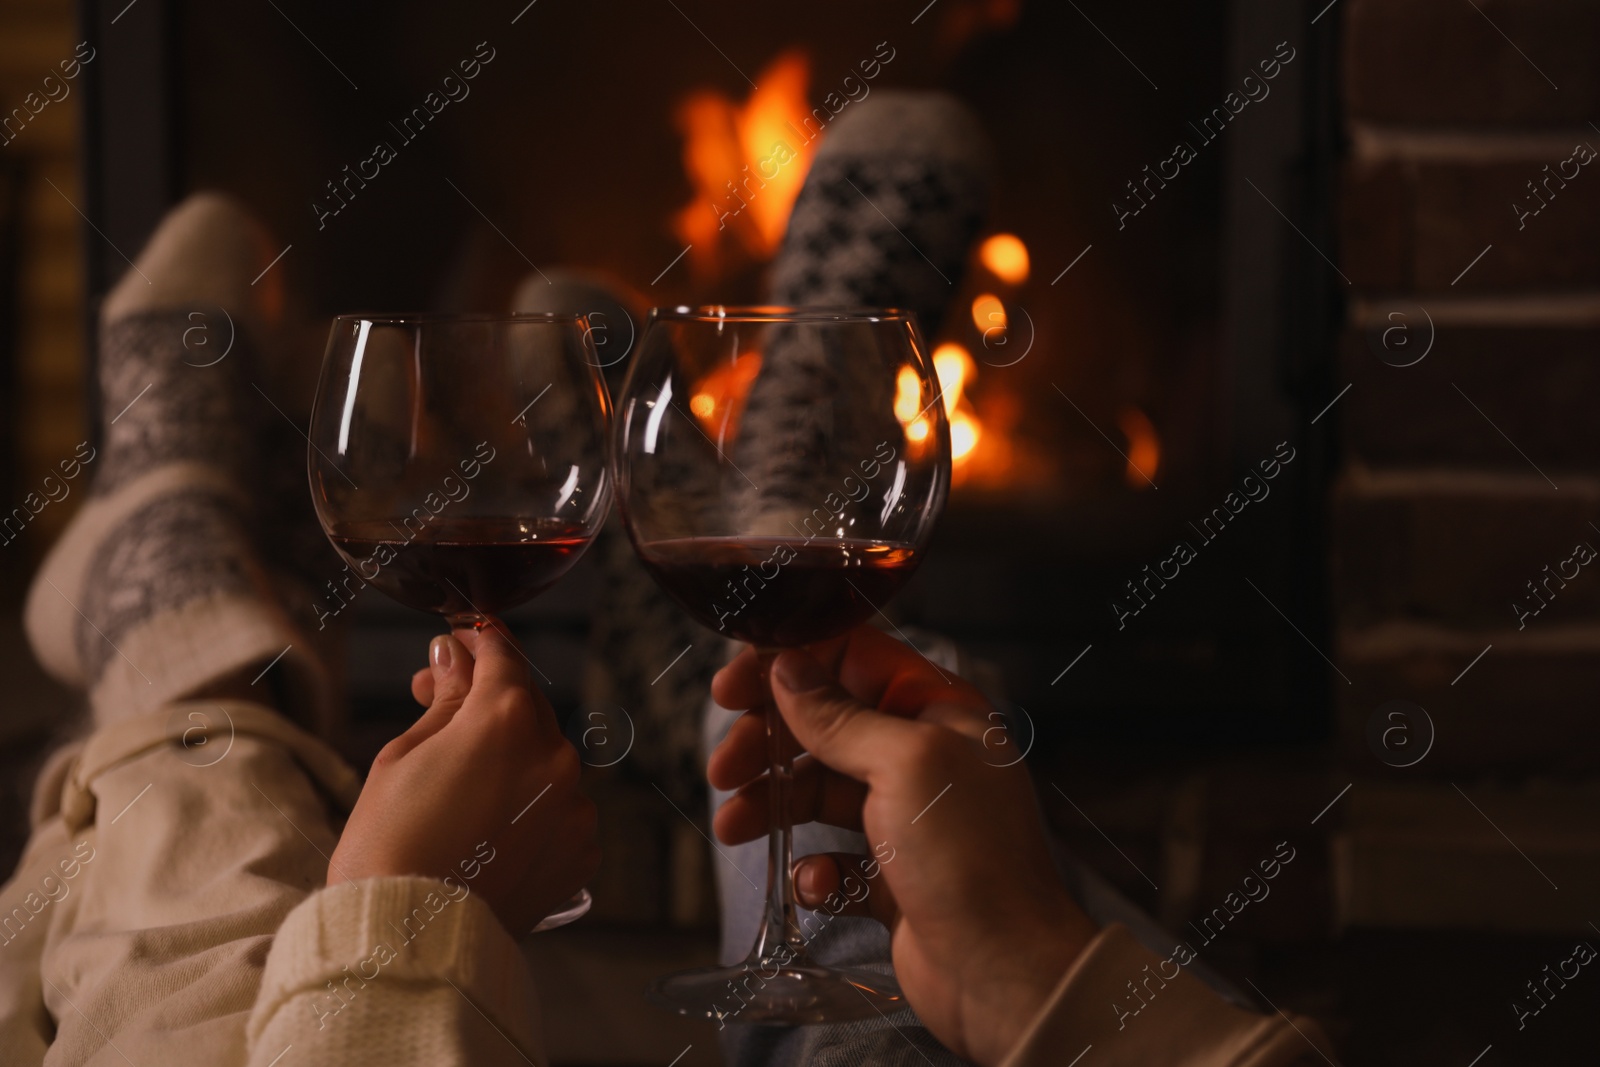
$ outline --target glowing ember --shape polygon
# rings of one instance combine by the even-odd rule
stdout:
[[[1025,282],[1029,274],[1030,261],[1026,247],[1016,235],[1002,233],[991,236],[980,245],[979,258],[984,267],[1005,283],[1015,286]]]
[[[897,419],[904,425],[908,425],[918,416],[922,409],[920,380],[916,371],[911,365],[901,367],[897,377],[897,392],[894,409]]]
[[[673,217],[673,231],[679,239],[691,245],[690,261],[703,274],[719,268],[727,240],[758,261],[770,258],[780,245],[794,201],[799,193],[817,143],[796,132],[808,114],[809,59],[803,50],[781,53],[758,77],[756,87],[742,106],[717,92],[698,92],[684,99],[676,110],[676,124],[684,138],[683,163],[695,197]]]
[[[950,423],[952,458],[957,465],[961,464],[975,449],[981,436],[981,428],[976,417],[963,410],[956,413]]]
[[[1003,304],[996,295],[984,293],[974,299],[971,310],[974,324],[987,340],[991,336],[990,330],[998,330],[1002,335],[1007,327],[1007,315]]]
[[[730,363],[720,365],[697,382],[689,400],[690,410],[700,422],[708,437],[719,443],[737,439],[740,418],[749,389],[760,372],[762,357],[755,353],[746,353]]]
[[[981,424],[964,394],[966,383],[975,376],[976,366],[967,349],[957,343],[945,343],[936,348],[932,358],[950,428],[952,457],[957,468],[962,467],[977,447],[982,435]],[[925,414],[920,381],[916,371],[909,365],[901,368],[896,383],[895,415],[904,427],[908,442],[917,443],[925,441],[932,431],[932,420]]]
[[[1130,487],[1137,489],[1149,488],[1154,481],[1160,462],[1160,448],[1159,437],[1153,425],[1145,414],[1135,406],[1122,409],[1118,416],[1118,425],[1128,442],[1125,480]]]
[[[935,351],[933,357],[935,371],[944,400],[947,417],[954,418],[961,399],[965,382],[975,374],[974,362],[965,348],[956,343],[947,343],[939,346]]]
[[[913,443],[921,443],[927,439],[931,431],[931,423],[924,413],[925,406],[922,402],[921,380],[916,370],[910,365],[904,365],[897,376],[894,410],[896,417],[904,426],[907,439]]]

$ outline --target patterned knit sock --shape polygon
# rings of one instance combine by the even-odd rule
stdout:
[[[913,311],[927,339],[944,316],[985,213],[991,181],[990,149],[972,112],[952,98],[936,93],[882,92],[847,112],[826,134],[794,206],[787,234],[771,271],[771,296],[777,304],[893,307]],[[894,382],[850,349],[854,339],[777,326],[763,339],[764,368],[747,397],[736,461],[754,486],[746,510],[767,514],[759,523],[787,532],[792,513],[807,514],[838,487],[830,471],[872,458],[880,442],[898,440],[901,430],[891,414]],[[878,403],[858,406],[848,432],[838,424],[835,399],[879,393]],[[876,409],[883,416],[877,425],[859,417],[860,412]]]
[[[790,216],[787,233],[771,271],[772,300],[781,304],[861,305],[905,308],[915,312],[927,337],[937,331],[985,214],[992,178],[991,150],[976,117],[963,105],[944,94],[881,90],[868,101],[849,109],[825,134]]]
[[[275,294],[250,285],[273,255],[271,243],[236,204],[217,195],[197,195],[171,212],[104,306],[99,377],[105,436],[87,463],[95,481],[90,496],[50,553],[29,592],[25,626],[39,661],[58,679],[86,689],[98,725],[153,710],[259,665],[279,676],[260,679],[263,703],[281,695],[285,712],[313,729],[326,727],[330,703],[324,671],[305,636],[293,626],[275,594],[251,534],[262,525],[259,442],[275,413],[250,390],[261,369],[255,340],[269,333]]]

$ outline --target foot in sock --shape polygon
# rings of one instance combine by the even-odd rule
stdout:
[[[792,211],[785,238],[771,269],[771,299],[781,305],[849,305],[903,308],[914,312],[926,336],[937,331],[985,214],[992,184],[992,153],[975,114],[953,98],[936,93],[879,90],[868,102],[851,109],[831,127],[817,152]]]
[[[98,370],[103,428],[91,494],[45,562],[29,593],[24,622],[35,653],[52,675],[86,689],[97,725],[149,712],[280,656],[286,711],[312,729],[329,726],[331,700],[316,648],[289,620],[255,540],[270,512],[263,504],[263,467],[278,460],[262,455],[278,415],[254,389],[264,377],[259,345],[273,334],[282,303],[280,289],[252,285],[274,253],[267,235],[237,204],[213,193],[193,196],[171,212],[104,305]],[[263,681],[261,700],[270,703],[270,681]],[[196,326],[210,335],[200,347]]]
[[[945,314],[985,214],[991,181],[990,150],[975,115],[953,98],[935,93],[882,91],[841,117],[822,141],[792,211],[785,239],[771,269],[771,299],[779,305],[836,305],[897,308],[914,312],[925,338],[933,335]],[[862,439],[852,444],[838,439],[829,404],[816,402],[818,397],[859,395],[890,386],[870,363],[852,357],[846,344],[823,344],[817,334],[777,327],[764,340],[765,369],[750,388],[742,424],[760,431],[742,435],[734,460],[760,490],[748,506],[782,510],[804,500],[808,510],[835,488],[818,478],[818,457],[839,448],[867,457],[882,439],[862,424]]]

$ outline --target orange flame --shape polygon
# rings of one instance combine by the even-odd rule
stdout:
[[[965,383],[975,375],[975,367],[971,356],[963,346],[955,343],[946,343],[936,347],[933,357],[934,368],[944,400],[947,417],[953,418],[961,401]]]
[[[921,382],[915,368],[908,364],[901,367],[897,377],[897,392],[894,408],[895,415],[902,424],[908,426],[917,419],[922,409],[921,398]]]
[[[950,428],[952,460],[958,469],[964,466],[982,439],[982,426],[964,392],[966,384],[976,376],[976,366],[968,351],[959,344],[947,343],[939,346],[933,354],[933,362]],[[907,440],[920,444],[930,435],[933,423],[923,411],[920,377],[908,364],[899,371],[894,409],[897,418],[905,428]]]
[[[1023,242],[1013,234],[1003,233],[988,237],[979,248],[979,258],[984,267],[1005,283],[1015,286],[1027,281],[1030,265],[1028,252]]]
[[[694,387],[689,403],[690,410],[700,422],[707,435],[721,447],[725,443],[737,440],[740,421],[748,391],[760,372],[763,357],[756,353],[745,353],[732,362],[720,365],[705,375]]]
[[[976,327],[985,339],[990,338],[990,330],[997,330],[1003,336],[1008,324],[1005,308],[1001,300],[993,294],[985,293],[975,298],[971,308],[972,318]]]
[[[695,195],[673,218],[673,233],[691,246],[690,260],[700,274],[712,273],[720,267],[729,239],[748,256],[764,261],[775,253],[784,235],[791,210],[809,168],[817,141],[807,139],[800,126],[808,115],[809,58],[804,51],[796,50],[781,54],[758,76],[758,86],[742,106],[717,92],[704,91],[691,94],[680,103],[674,119],[684,139],[683,164]]]
[[[1147,416],[1137,407],[1126,407],[1118,414],[1118,425],[1128,442],[1125,480],[1132,489],[1143,489],[1151,487],[1159,468],[1161,453],[1159,436]]]
[[[981,426],[976,416],[967,410],[958,410],[950,424],[952,454],[953,465],[962,467],[976,448],[981,436]]]

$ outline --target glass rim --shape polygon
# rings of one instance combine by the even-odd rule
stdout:
[[[795,323],[912,322],[912,312],[902,308],[840,305],[731,305],[710,304],[695,306],[652,307],[647,321],[734,323]]]
[[[344,313],[333,316],[334,324],[368,322],[375,325],[406,326],[412,325],[522,323],[578,324],[587,320],[587,312],[514,312],[504,313],[397,312],[393,313]]]

